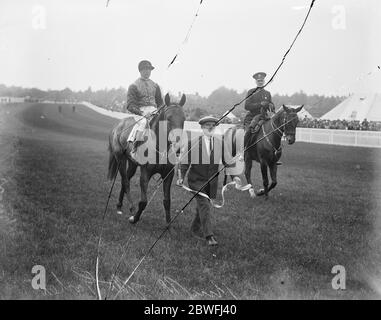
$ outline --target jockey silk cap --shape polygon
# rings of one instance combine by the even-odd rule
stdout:
[[[154,68],[151,63],[151,62],[147,60],[143,60],[139,62],[138,69],[140,71],[146,69],[148,69],[153,70]]]

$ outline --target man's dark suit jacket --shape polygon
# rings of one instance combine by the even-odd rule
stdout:
[[[203,135],[189,141],[187,148],[182,152],[186,152],[192,148],[192,149],[185,158],[181,162],[180,168],[181,170],[181,176],[185,179],[186,174],[188,171],[188,184],[190,188],[197,191],[203,187],[201,191],[207,194],[211,199],[216,198],[218,186],[218,175],[219,165],[224,161],[223,157],[222,140],[213,136],[214,144],[213,150],[210,157],[208,155]],[[217,175],[206,185],[205,185],[208,180],[214,176]],[[191,148],[196,143],[198,143],[198,147]]]

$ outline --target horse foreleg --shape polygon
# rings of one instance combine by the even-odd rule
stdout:
[[[144,210],[147,204],[147,194],[149,178],[147,170],[142,167],[141,168],[140,182],[141,194],[141,201],[140,199],[138,210],[135,215],[133,215],[129,218],[129,222],[131,223],[135,223],[139,221],[142,213]]]
[[[174,171],[172,171],[170,175],[166,177],[163,183],[163,191],[164,195],[163,204],[165,211],[166,216],[166,220],[167,224],[169,224],[171,220],[170,206],[171,202],[170,190],[174,174]]]
[[[270,186],[268,190],[268,192],[274,188],[277,184],[277,167],[276,163],[274,163],[269,166],[271,179],[272,181]]]
[[[257,195],[262,195],[264,194],[267,199],[268,195],[268,187],[269,183],[268,176],[267,164],[263,161],[262,160],[260,164],[262,176],[264,189],[263,191],[264,192]]]
[[[137,165],[133,162],[129,160],[128,162],[127,175],[125,189],[126,195],[129,202],[129,209],[132,214],[134,213],[135,209],[134,203],[130,192],[130,182],[131,178],[135,175],[137,169]]]
[[[245,172],[244,172],[247,183],[252,185],[251,176],[252,164],[252,160],[248,157],[250,156],[246,156],[245,159]]]
[[[119,171],[121,178],[121,189],[119,195],[119,199],[117,205],[117,212],[118,214],[122,214],[122,210],[123,202],[124,195],[126,191],[126,182],[127,178],[126,171],[126,160],[124,159],[120,159]]]
[[[249,190],[250,195],[253,199],[256,195],[254,189],[251,179],[252,161],[248,155],[245,155],[245,170],[244,172],[247,183],[251,185],[251,187]]]

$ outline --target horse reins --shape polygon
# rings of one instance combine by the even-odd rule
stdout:
[[[281,127],[285,127],[287,123],[288,123],[295,119],[293,118],[287,122],[285,117],[283,117],[282,125],[278,127],[275,127],[272,117],[270,120],[270,124],[273,129],[269,134],[266,134],[265,130],[264,129],[264,125],[262,125],[262,129],[263,135],[264,136],[266,140],[274,150],[274,154],[277,156],[278,153],[282,151],[282,140],[281,141],[279,148],[275,148],[268,136],[273,133],[275,133],[282,139],[283,135],[283,134],[288,135],[287,132],[280,129]],[[295,133],[290,133],[289,135],[295,135]]]

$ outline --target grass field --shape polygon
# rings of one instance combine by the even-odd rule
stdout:
[[[300,143],[285,147],[279,172],[278,185],[267,202],[262,198],[251,199],[247,192],[231,191],[224,208],[214,211],[214,226],[219,245],[216,249],[209,249],[204,242],[192,237],[189,230],[194,211],[194,203],[174,222],[172,227],[143,263],[119,297],[125,299],[195,299],[283,299],[287,298],[306,299],[379,299],[381,291],[381,255],[380,222],[381,194],[381,150]],[[0,298],[66,299],[95,298],[94,276],[97,238],[110,184],[106,179],[107,157],[107,135],[116,120],[102,116],[80,105],[74,114],[69,106],[63,106],[63,113],[59,113],[56,105],[24,104],[0,107],[0,144],[0,185],[5,189],[0,199]],[[130,273],[165,225],[161,188],[137,225],[129,225],[127,213],[117,216],[115,209],[120,184],[117,180],[104,226],[100,268],[101,287],[103,295],[108,291],[110,281],[114,274],[116,288],[112,289],[111,297],[116,294],[118,286]],[[31,288],[32,270],[33,265],[44,265],[47,275],[47,291],[37,291]],[[347,276],[346,290],[336,291],[331,288],[332,268],[335,264],[345,266]],[[181,207],[191,196],[174,185],[172,191],[172,212]],[[132,193],[137,202],[139,197],[138,178],[134,177],[132,184]],[[254,180],[258,188],[261,184],[258,168],[255,164]],[[156,182],[151,180],[149,195],[153,192]],[[119,262],[119,270],[115,271],[115,265]]]

